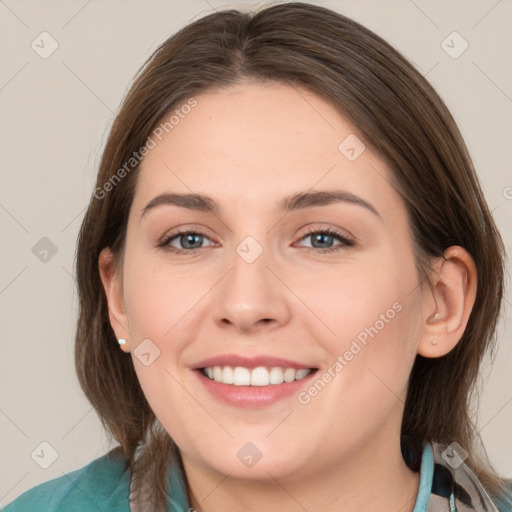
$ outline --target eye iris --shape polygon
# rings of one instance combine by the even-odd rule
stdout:
[[[180,242],[186,241],[182,244],[185,249],[189,249],[200,248],[202,244],[202,235],[198,234],[196,234],[190,233],[192,234],[181,235],[180,238]],[[199,242],[197,246],[191,247],[187,246],[188,243],[192,240],[191,244],[194,244],[193,240],[195,238],[197,242],[198,237],[199,238]]]
[[[321,245],[323,241],[325,244],[326,238],[329,245],[329,242],[332,243],[333,239],[332,235],[330,235],[323,233],[317,233],[319,234],[312,235],[314,241],[315,241],[319,240]],[[314,244],[313,242],[313,246],[315,246]],[[323,248],[322,246],[319,248]]]

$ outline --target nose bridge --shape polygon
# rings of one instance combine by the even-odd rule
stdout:
[[[274,288],[274,285],[269,278],[271,273],[268,267],[272,265],[272,255],[266,238],[262,240],[261,232],[256,235],[247,235],[235,247],[235,252],[230,259],[232,266],[232,270],[229,277],[229,286],[226,292],[232,294],[233,307],[237,301],[240,307],[244,307],[242,303],[246,302],[245,309],[261,310],[265,302],[265,295],[268,303],[268,298],[274,290],[268,288]]]
[[[270,269],[275,265],[271,262],[275,260],[266,230],[262,228],[255,234],[247,234],[238,244],[234,245],[234,251],[229,260],[231,269],[224,278],[215,308],[216,321],[232,324],[243,330],[250,330],[262,321],[276,323],[281,323],[286,321],[289,315],[289,308],[287,302],[286,290]]]

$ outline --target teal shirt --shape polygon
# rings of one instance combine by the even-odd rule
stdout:
[[[131,474],[125,467],[124,459],[120,456],[113,457],[106,454],[79,469],[31,488],[4,508],[2,512],[82,512],[86,511],[97,512],[130,512],[129,498]],[[429,443],[425,443],[421,463],[419,489],[413,512],[425,512],[432,487],[434,467],[433,453]],[[171,498],[168,503],[168,512],[188,512],[191,507],[188,500],[184,478],[180,469],[175,465],[170,468],[168,482]],[[497,500],[496,504],[500,512],[512,512],[512,502]]]
[[[111,456],[105,454],[79,469],[31,488],[8,505],[4,509],[0,508],[0,512],[130,512],[129,496],[130,490],[131,472],[125,468],[125,460],[120,456]],[[168,512],[188,512],[190,507],[188,500],[185,483],[182,472],[179,468],[172,466],[168,476],[168,482],[171,498],[168,503]]]

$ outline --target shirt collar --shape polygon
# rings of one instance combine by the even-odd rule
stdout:
[[[422,454],[419,488],[413,512],[454,512],[461,510],[479,512],[499,512],[477,478],[467,465],[462,461],[460,447],[458,452],[454,443],[448,446],[431,441],[425,441]],[[188,512],[191,508],[188,499],[186,484],[180,461],[170,465],[168,476],[168,487],[170,496],[168,503],[167,512]]]

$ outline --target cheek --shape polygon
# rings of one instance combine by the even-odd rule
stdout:
[[[359,405],[365,407],[365,399],[372,403],[387,396],[393,401],[402,393],[415,357],[419,331],[418,317],[419,307],[418,282],[413,259],[398,263],[391,254],[388,261],[382,259],[357,270],[352,267],[345,273],[330,277],[328,292],[322,293],[316,292],[313,298],[316,309],[322,313],[322,319],[330,328],[332,334],[326,334],[325,326],[319,326],[315,337],[320,340],[332,360],[326,364],[330,366],[337,360],[339,364],[332,370],[341,377],[333,387],[345,397],[358,397]]]
[[[170,267],[164,263],[161,259],[137,254],[135,249],[131,258],[125,262],[125,269],[124,294],[128,318],[130,325],[130,331],[135,338],[136,344],[140,339],[151,338],[158,346],[168,339],[176,339],[179,343],[179,337],[175,334],[182,330],[182,326],[186,324],[186,318],[193,310],[205,292],[208,281],[200,276],[198,272],[184,266]]]
[[[331,330],[329,345],[333,348],[343,348],[346,341],[358,337],[363,344],[366,338],[370,339],[380,334],[394,332],[396,328],[409,314],[413,305],[410,299],[415,296],[411,292],[417,284],[417,280],[414,267],[406,267],[396,268],[387,264],[381,260],[379,263],[366,265],[359,268],[351,267],[329,275],[317,281],[329,284],[310,289],[308,297],[315,309]],[[409,312],[404,314],[406,308]],[[323,337],[329,341],[328,336]]]
[[[187,425],[193,424],[196,420],[197,412],[191,405],[191,398],[186,389],[186,377],[181,366],[183,352],[194,332],[197,321],[193,310],[204,293],[204,280],[186,270],[184,266],[173,269],[133,249],[130,259],[125,260],[125,275],[124,290],[126,306],[132,340],[132,358],[140,385],[152,409],[160,421],[176,440],[181,441]],[[150,351],[150,364],[146,365],[139,354]],[[151,342],[143,352],[141,342],[147,343],[148,338]]]

